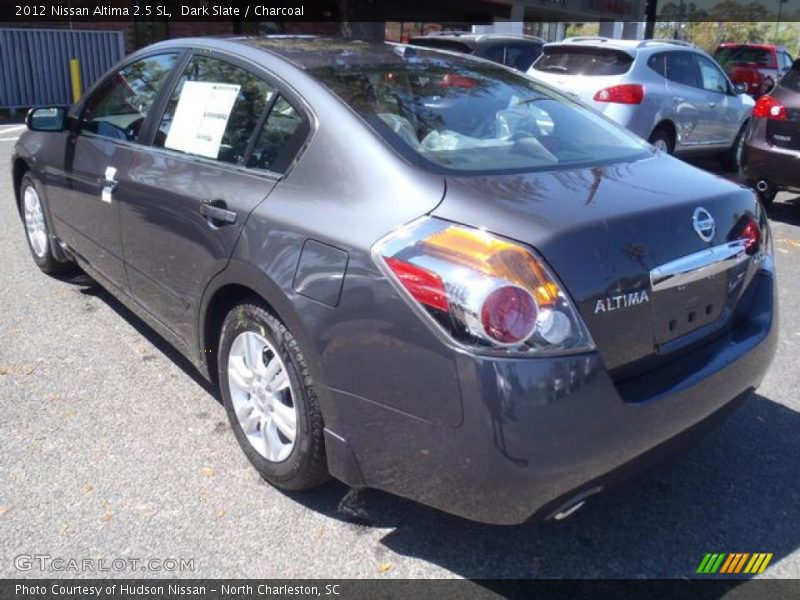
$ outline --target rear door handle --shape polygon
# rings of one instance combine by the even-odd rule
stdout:
[[[227,209],[224,201],[218,200],[209,202],[203,202],[200,207],[200,212],[212,225],[217,226],[232,224],[237,222],[238,216],[236,212]]]
[[[715,108],[717,106],[717,102],[709,102],[708,105],[711,108]]]

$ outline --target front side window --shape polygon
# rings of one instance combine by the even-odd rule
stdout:
[[[517,172],[627,160],[644,155],[646,151],[642,142],[624,130],[547,87],[512,71],[490,64],[414,52],[405,54],[401,61],[384,64],[320,67],[311,72],[399,151],[437,170],[477,173]]]
[[[190,61],[180,79],[168,103],[156,134],[155,145],[192,155],[205,157],[239,165],[243,160],[251,137],[261,117],[274,98],[276,91],[274,87],[243,69],[223,61],[207,57],[195,57]]]
[[[666,59],[666,76],[669,80],[679,84],[695,87],[701,87],[698,79],[696,62],[694,54],[687,52],[672,52],[667,54]]]
[[[720,70],[716,67],[712,61],[702,56],[697,56],[703,89],[713,92],[722,93],[728,93],[728,88],[727,79]]]
[[[124,67],[105,80],[97,90],[88,98],[81,117],[80,130],[115,139],[138,142],[142,126],[162,86],[179,56],[176,52],[148,57],[134,62]]]

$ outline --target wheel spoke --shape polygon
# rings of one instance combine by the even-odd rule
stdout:
[[[285,390],[289,386],[289,382],[287,373],[283,366],[279,364],[279,368],[272,378],[266,380],[268,389],[274,393]]]
[[[256,335],[249,333],[245,335],[244,344],[244,359],[246,364],[249,369],[255,372],[263,371],[263,362],[261,354],[264,347]]]
[[[266,421],[262,433],[264,437],[267,449],[267,457],[271,460],[277,460],[283,444],[279,437],[277,427],[273,418],[269,417]]]
[[[247,368],[243,359],[239,356],[231,356],[229,359],[229,365],[228,372],[230,380],[233,383],[241,389],[249,389],[252,387],[254,375],[253,371]]]
[[[249,435],[253,433],[257,430],[262,418],[258,411],[253,410],[250,414],[242,420],[240,420],[241,425],[243,430],[245,434]]]
[[[277,400],[274,404],[274,409],[272,415],[272,419],[278,430],[291,442],[295,441],[296,431],[296,414],[295,409],[284,404]]]

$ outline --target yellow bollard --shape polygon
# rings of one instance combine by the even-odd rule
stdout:
[[[82,94],[80,71],[80,64],[78,59],[72,58],[74,59],[70,59],[70,70],[73,102],[77,102],[80,98]]]

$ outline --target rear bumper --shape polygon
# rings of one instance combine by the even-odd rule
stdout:
[[[777,189],[794,188],[800,188],[800,151],[783,148],[769,144],[766,140],[765,122],[760,122],[755,124],[744,144],[743,151],[743,170],[747,181],[753,184],[762,179],[766,180]]]
[[[349,446],[348,452],[364,485],[380,488],[476,521],[499,524],[517,524],[534,517],[547,517],[571,498],[594,492],[678,446],[695,431],[724,412],[758,386],[773,357],[777,343],[775,282],[771,267],[759,272],[750,288],[746,318],[737,321],[733,328],[694,352],[633,380],[613,382],[598,354],[542,359],[491,359],[464,354],[457,357],[465,418],[459,428],[438,425],[390,410],[378,404],[331,390],[339,418],[332,428]]]

